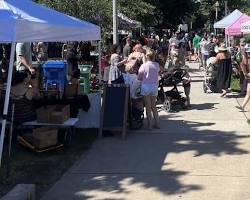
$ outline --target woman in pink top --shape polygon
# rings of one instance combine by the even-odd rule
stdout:
[[[146,49],[146,63],[142,64],[139,70],[138,79],[142,82],[141,89],[141,93],[144,97],[144,101],[146,109],[146,113],[148,121],[148,128],[152,130],[153,124],[152,114],[153,112],[154,122],[155,120],[154,128],[159,128],[159,119],[157,110],[156,106],[156,102],[158,93],[158,76],[160,69],[160,67],[158,63],[154,61],[155,59],[155,54],[154,50],[150,49]]]

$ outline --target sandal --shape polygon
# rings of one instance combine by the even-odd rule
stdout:
[[[226,98],[227,93],[226,91],[226,93],[222,93],[220,97],[224,98],[225,96]]]
[[[245,109],[240,106],[235,106],[236,108],[242,111],[245,111],[243,110]]]

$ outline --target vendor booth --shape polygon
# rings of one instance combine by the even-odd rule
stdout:
[[[215,23],[214,26],[215,32],[216,34],[216,29],[224,29],[230,26],[236,22],[243,14],[242,12],[241,12],[237,9],[235,10],[231,13],[225,17],[221,20]],[[228,39],[226,35],[226,45],[228,45]]]
[[[6,125],[6,121],[8,110],[12,76],[16,42],[44,42],[67,41],[84,41],[101,40],[100,27],[90,23],[58,12],[35,3],[30,0],[24,0],[20,1],[14,0],[0,0],[0,27],[5,27],[0,29],[0,43],[11,43],[11,52],[6,90],[4,106],[2,126],[0,142],[0,164],[1,164],[5,131]]]
[[[119,28],[124,28],[122,29],[131,28],[141,28],[141,22],[134,20],[133,20],[129,18],[123,14],[122,13],[118,13],[119,24]]]
[[[235,10],[231,13],[225,17],[221,20],[215,23],[214,26],[215,29],[222,29],[226,28],[231,25],[238,19],[242,16],[243,13],[241,12],[237,9]]]
[[[250,17],[248,15],[244,14],[242,14],[240,18],[236,20],[233,24],[225,28],[225,34],[229,36],[232,36],[241,35],[242,33],[241,29],[241,25],[247,21],[249,21],[250,19]]]

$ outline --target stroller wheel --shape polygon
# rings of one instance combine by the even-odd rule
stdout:
[[[207,93],[207,87],[205,81],[203,81],[203,89],[204,93]]]
[[[170,112],[172,108],[171,101],[171,99],[167,97],[164,101],[163,103],[163,107],[166,112]]]

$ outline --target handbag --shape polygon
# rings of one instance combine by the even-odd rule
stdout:
[[[121,74],[117,66],[113,66],[111,65],[109,73],[109,82],[113,81],[119,78]]]
[[[125,71],[129,73],[132,73],[133,74],[136,69],[138,65],[138,59],[136,58],[131,59],[127,64],[126,63]]]
[[[164,67],[164,69],[168,69],[172,68],[173,64],[173,63],[170,57],[169,56],[166,60]]]

